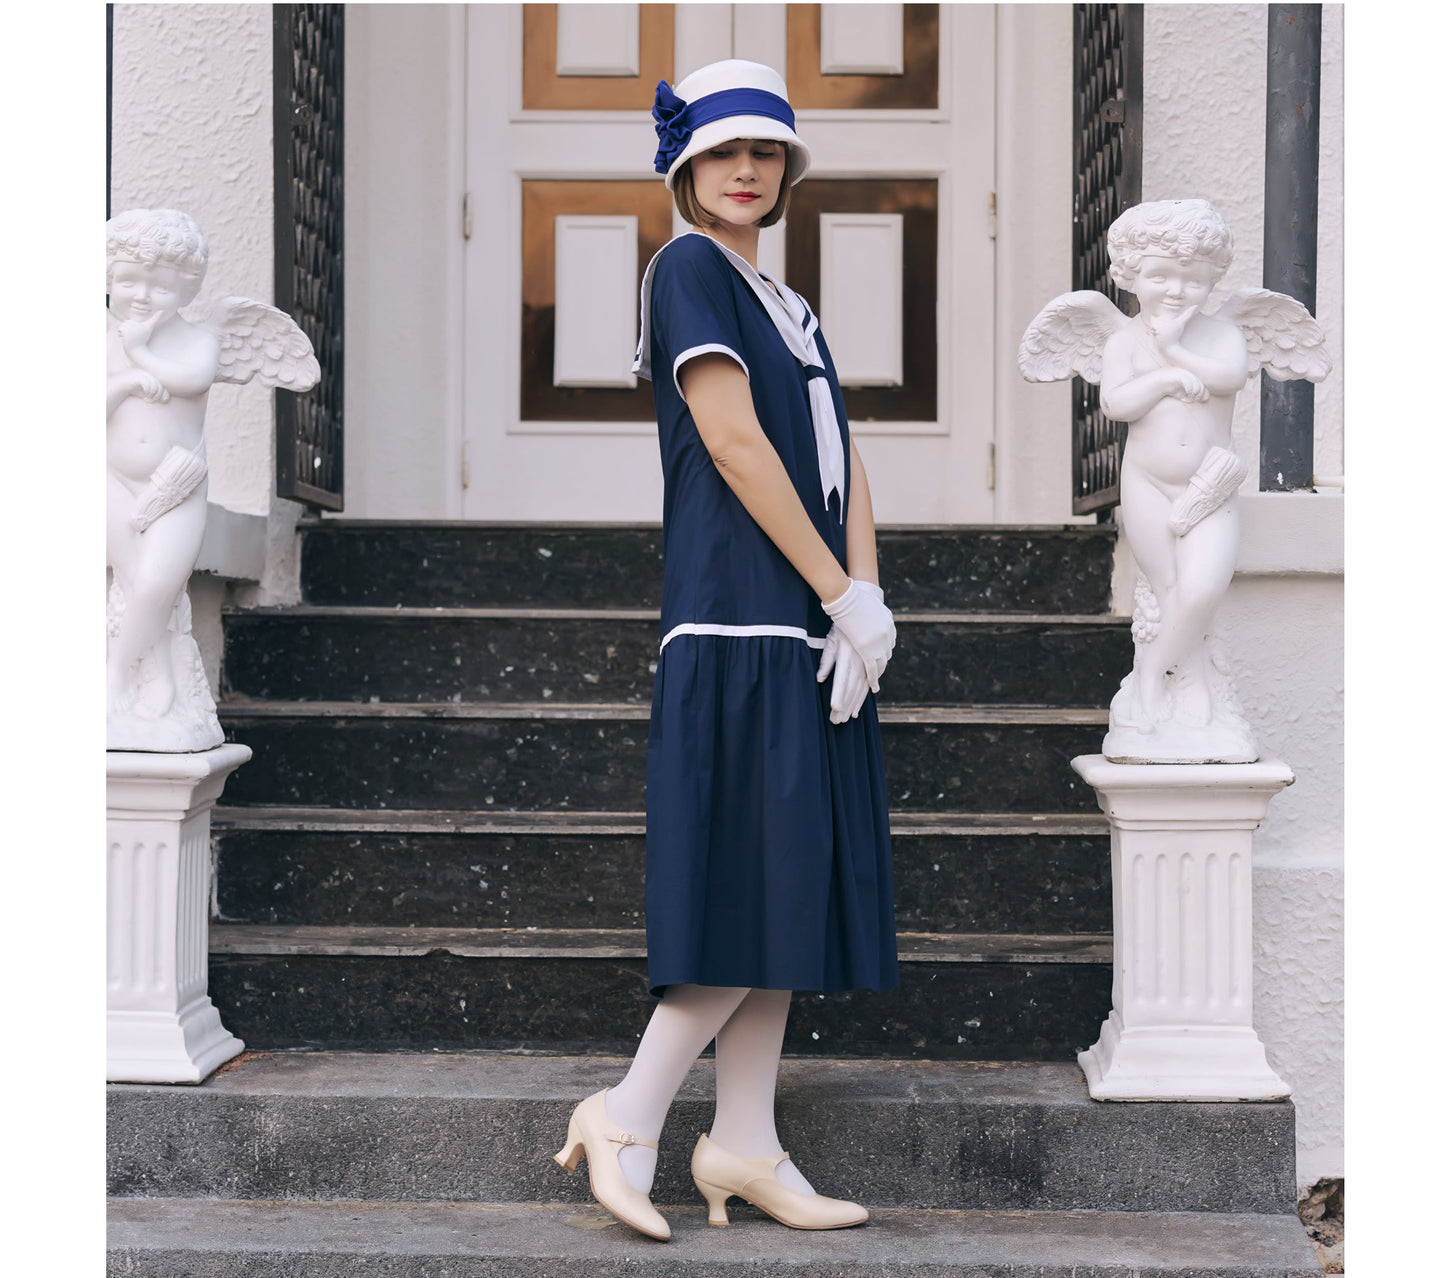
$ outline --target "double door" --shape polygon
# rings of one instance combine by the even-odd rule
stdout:
[[[735,56],[769,64],[782,73],[814,163],[782,223],[761,233],[760,267],[803,293],[817,309],[835,358],[880,522],[971,523],[992,521],[993,303],[994,8],[974,5],[531,4],[469,6],[467,17],[467,192],[464,515],[477,520],[657,521],[661,518],[662,488],[649,386],[631,377],[641,271],[660,245],[685,230],[651,161],[656,147],[650,112],[654,88],[713,60]]]

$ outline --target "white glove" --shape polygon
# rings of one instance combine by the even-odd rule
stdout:
[[[821,605],[862,660],[868,685],[875,693],[879,691],[879,681],[895,646],[896,632],[891,611],[883,604],[883,592],[880,587],[866,581],[850,580],[849,588],[836,600]]]
[[[862,660],[852,646],[834,625],[826,638],[817,678],[819,683],[825,682],[831,671],[833,675],[830,721],[835,725],[857,717],[869,690]]]

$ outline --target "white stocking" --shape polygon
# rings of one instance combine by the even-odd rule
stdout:
[[[716,1036],[716,1111],[709,1137],[722,1148],[743,1158],[759,1158],[779,1153],[782,1148],[776,1132],[774,1110],[776,1080],[791,996],[791,991],[752,989]],[[776,1168],[777,1179],[785,1187],[803,1195],[816,1192],[789,1159]]]
[[[681,984],[668,986],[653,1013],[624,1081],[607,1092],[604,1105],[609,1118],[622,1130],[647,1139],[658,1140],[672,1100],[692,1065],[750,992],[745,988]],[[635,1144],[619,1150],[619,1165],[628,1182],[645,1194],[650,1191],[658,1152],[648,1147]]]

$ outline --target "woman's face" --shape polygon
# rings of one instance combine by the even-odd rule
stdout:
[[[720,222],[738,229],[755,225],[772,209],[778,200],[786,166],[786,145],[777,141],[757,139],[738,139],[720,144],[691,158],[694,192],[701,207]]]

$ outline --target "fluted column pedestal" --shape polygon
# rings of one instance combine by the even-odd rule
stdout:
[[[243,1050],[243,1043],[224,1028],[208,994],[208,953],[210,857],[210,813],[230,773],[252,756],[249,746],[225,744],[206,751],[186,754],[107,752],[107,1081],[196,1083]]]
[[[1252,839],[1272,797],[1295,779],[1289,767],[1277,759],[1245,764],[1114,764],[1097,754],[1074,758],[1072,767],[1093,787],[1110,824],[1114,928],[1113,1008],[1094,1046],[1078,1055],[1093,1097],[1102,1100],[1236,1101],[1287,1098],[1291,1088],[1272,1071],[1252,1022]]]

